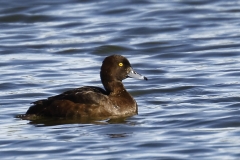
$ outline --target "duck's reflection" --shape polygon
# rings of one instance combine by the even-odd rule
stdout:
[[[131,121],[131,123],[126,119],[130,117],[113,118],[109,119],[104,118],[100,119],[80,118],[68,118],[50,117],[52,118],[46,117],[37,117],[39,118],[29,120],[29,124],[31,124],[37,127],[50,126],[58,125],[71,124],[94,124],[99,125],[116,124],[128,124],[133,125]],[[27,120],[25,119],[23,118],[23,120]]]

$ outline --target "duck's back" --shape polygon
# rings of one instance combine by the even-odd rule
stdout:
[[[87,86],[88,87],[83,87],[67,91],[63,93],[56,96],[50,97],[47,99],[40,100],[32,103],[34,104],[27,110],[26,115],[48,116],[56,117],[77,117],[92,116],[96,116],[100,117],[109,116],[109,114],[105,106],[107,105],[111,105],[111,103],[107,96],[108,94],[106,91],[101,88],[97,87]]]

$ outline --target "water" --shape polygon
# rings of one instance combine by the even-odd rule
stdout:
[[[236,0],[229,1],[219,0],[208,1],[204,0],[176,0],[162,1],[146,0],[132,1],[128,0],[118,1],[79,1],[75,0],[45,1],[34,1],[11,0],[0,2],[0,51],[1,55],[0,66],[1,75],[0,82],[0,106],[1,110],[0,119],[0,159],[149,159],[240,159],[240,87],[239,83],[240,67],[240,11],[239,7],[240,1]],[[136,71],[148,77],[149,81],[144,81],[129,79],[124,81],[125,86],[138,102],[139,114],[121,121],[106,120],[101,122],[87,123],[72,121],[48,120],[44,122],[34,122],[13,118],[18,114],[25,113],[31,102],[61,93],[66,90],[82,86],[92,85],[102,87],[99,76],[99,68],[104,57],[112,54],[120,54],[127,57]]]

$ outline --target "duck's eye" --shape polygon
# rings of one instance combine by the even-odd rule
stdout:
[[[119,63],[119,66],[122,67],[123,65],[123,63]]]

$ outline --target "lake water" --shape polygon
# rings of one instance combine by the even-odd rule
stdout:
[[[114,1],[106,0],[98,1],[64,0],[52,1],[44,0],[38,1],[9,0],[0,2],[0,69],[1,73],[0,84],[0,159],[7,159],[140,159],[193,160],[214,159],[235,160],[240,159],[240,33],[240,1],[236,0],[227,1],[223,0],[142,0],[136,1],[130,0]],[[102,87],[99,75],[100,67],[103,59],[110,54],[120,54],[128,58],[135,70],[147,77],[148,81],[129,79],[124,80],[124,85],[137,101],[139,109],[139,114],[121,121],[107,120],[99,122],[89,123],[72,121],[48,120],[39,122],[17,119],[15,116],[26,112],[31,102],[58,94],[69,89],[90,85]]]

